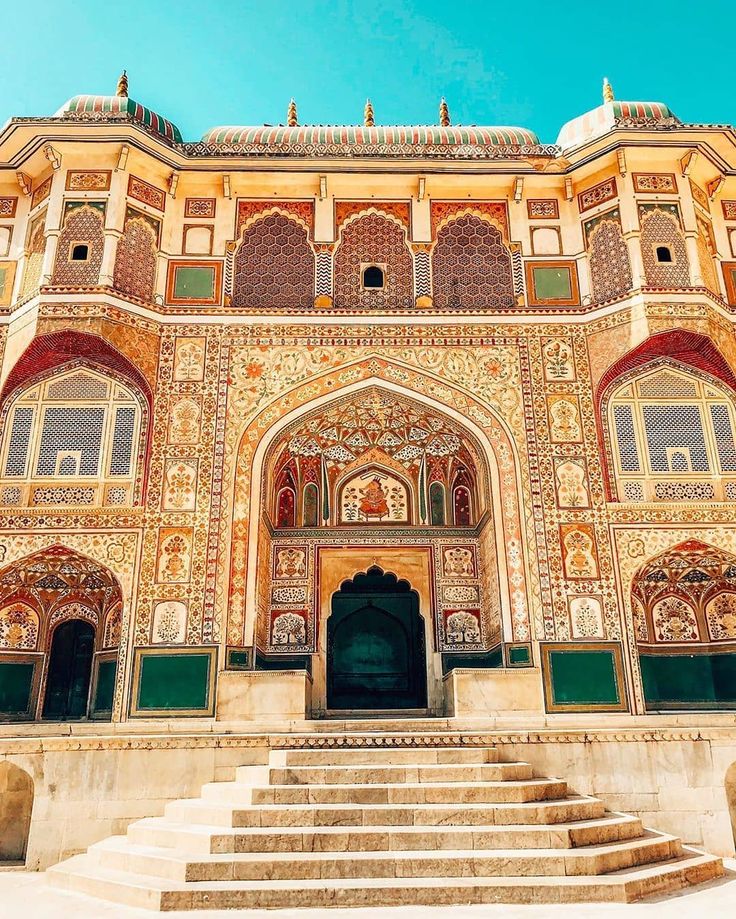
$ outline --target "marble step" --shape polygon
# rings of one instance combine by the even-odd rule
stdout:
[[[598,877],[491,877],[367,878],[329,880],[178,882],[101,867],[87,855],[76,856],[46,871],[49,882],[63,889],[133,906],[155,910],[317,908],[416,905],[445,905],[495,903],[522,904],[526,903],[627,902],[697,884],[722,876],[723,868],[720,859],[686,850],[683,855],[659,864],[627,869]]]
[[[568,792],[565,781],[543,778],[517,781],[513,780],[478,782],[378,784],[307,785],[301,786],[284,785],[252,786],[238,782],[215,782],[202,785],[201,798],[206,801],[229,804],[266,804],[289,805],[312,804],[363,804],[482,803],[514,803],[564,798]]]
[[[271,766],[268,771],[268,782],[272,785],[331,785],[370,784],[483,782],[517,780],[527,780],[533,778],[533,769],[528,763],[513,762],[511,763],[477,764],[382,765],[330,765],[312,766],[306,765],[279,767]],[[238,767],[236,771],[236,781],[249,781],[252,773],[251,767]]]
[[[418,877],[513,876],[592,876],[678,857],[683,852],[678,838],[661,834],[649,833],[637,839],[571,850],[527,849],[425,851],[421,850],[373,852],[307,852],[233,853],[192,856],[174,850],[133,844],[127,837],[111,837],[90,847],[88,851],[90,858],[106,868],[188,882],[213,881],[264,881],[269,880]]]
[[[632,839],[642,835],[643,829],[640,819],[628,815],[608,814],[603,818],[556,824],[489,826],[354,826],[345,828],[341,826],[279,828],[261,827],[242,829],[174,822],[162,817],[146,818],[130,825],[126,836],[133,844],[173,848],[187,853],[206,854],[237,852],[265,852],[364,851],[532,848],[563,849]]]
[[[586,796],[568,796],[560,800],[505,803],[419,804],[404,806],[397,804],[310,804],[295,806],[268,805],[252,806],[222,803],[200,799],[185,799],[171,802],[165,806],[165,816],[175,822],[238,828],[252,827],[337,826],[389,826],[515,825],[552,824],[603,817],[606,806],[598,799]]]
[[[351,766],[392,765],[470,764],[495,763],[499,761],[499,753],[496,747],[447,747],[431,748],[417,747],[413,748],[364,748],[303,750],[305,749],[271,750],[268,764],[275,767],[292,766]]]

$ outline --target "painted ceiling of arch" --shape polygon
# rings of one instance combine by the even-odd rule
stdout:
[[[322,457],[338,470],[344,468],[369,452],[382,452],[408,471],[417,472],[423,457],[430,463],[453,457],[471,465],[475,464],[467,443],[467,434],[445,417],[427,409],[419,403],[402,399],[380,388],[372,388],[357,395],[337,402],[293,428],[287,435],[285,451],[291,457]]]
[[[83,592],[90,605],[103,609],[121,600],[119,585],[109,570],[63,546],[53,546],[29,557],[16,561],[0,572],[0,604],[13,598],[20,592],[35,599],[43,607],[54,606],[75,592]]]

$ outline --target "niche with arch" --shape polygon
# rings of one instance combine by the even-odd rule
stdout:
[[[30,828],[34,794],[34,781],[28,773],[13,763],[6,761],[0,764],[0,866],[4,863],[21,863],[25,861]]]

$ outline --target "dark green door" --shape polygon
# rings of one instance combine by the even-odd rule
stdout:
[[[369,710],[425,708],[426,704],[426,658],[424,644],[424,623],[419,613],[417,593],[406,583],[372,568],[366,575],[358,575],[352,582],[346,582],[332,600],[332,612],[327,624],[328,660],[327,709]]]
[[[81,620],[71,620],[58,626],[54,632],[52,641],[43,713],[43,718],[61,720],[72,720],[86,717],[95,634],[93,626]]]

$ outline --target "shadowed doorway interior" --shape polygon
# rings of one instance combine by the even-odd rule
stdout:
[[[83,620],[73,619],[58,626],[53,633],[43,715],[47,719],[67,720],[83,718],[87,715],[89,689],[95,634],[93,626]]]
[[[365,710],[420,709],[426,707],[426,657],[423,620],[419,613],[418,595],[407,582],[374,567],[343,583],[339,591],[333,595],[331,614],[327,622],[327,710]]]

